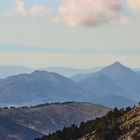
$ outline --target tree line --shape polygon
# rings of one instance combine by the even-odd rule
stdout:
[[[71,127],[64,127],[62,131],[57,131],[54,133],[48,135],[41,138],[37,138],[34,140],[76,140],[86,135],[87,134],[94,133],[95,137],[100,140],[117,140],[117,138],[121,135],[120,124],[118,120],[118,118],[119,118],[132,109],[133,108],[127,107],[125,110],[124,108],[119,110],[118,108],[113,109],[115,110],[110,111],[104,116],[100,118],[95,118],[97,119],[93,120],[85,122],[80,122],[82,123],[78,126],[74,125],[76,124],[71,125]]]

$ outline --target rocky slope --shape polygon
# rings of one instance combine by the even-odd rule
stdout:
[[[120,126],[121,130],[125,133],[119,138],[122,140],[128,140],[126,139],[131,140],[140,140],[140,104],[139,106],[133,109],[122,117],[121,117],[120,122],[121,124]]]
[[[119,126],[121,131],[120,136],[117,137],[116,140],[140,140],[140,104],[139,106],[134,108],[130,111],[123,115],[122,117],[118,118]],[[99,140],[94,136],[96,135],[95,131],[93,132],[88,134],[79,139],[80,140]]]
[[[80,122],[96,118],[101,116],[107,113],[110,109],[100,105],[89,103],[81,103],[69,102],[64,102],[66,103],[45,104],[32,107],[23,107],[17,108],[11,107],[10,109],[6,108],[1,108],[0,111],[0,140],[32,140],[36,137],[40,137],[51,132],[53,132],[64,127],[70,126],[71,124],[75,124],[79,125]]]

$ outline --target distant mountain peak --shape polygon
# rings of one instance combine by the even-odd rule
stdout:
[[[123,66],[119,61],[115,61],[117,62],[113,63],[113,65],[122,66]]]
[[[39,74],[46,73],[50,73],[44,70],[36,70],[31,73],[33,74]]]
[[[120,73],[121,72],[127,72],[125,71],[129,72],[128,71],[130,72],[132,70],[119,62],[116,62],[106,67],[101,71],[106,73],[107,72],[111,73],[109,72],[116,72],[114,73],[118,72]]]
[[[121,63],[117,61],[116,62],[108,66],[109,67],[111,67],[118,68],[116,67],[121,68],[126,68],[126,66]]]

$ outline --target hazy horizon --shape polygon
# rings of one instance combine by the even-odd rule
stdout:
[[[79,67],[73,66],[69,67],[71,66],[57,65],[52,65],[48,66],[50,65],[35,66],[21,65],[22,64],[18,65],[14,65],[10,64],[6,65],[0,65],[0,67],[10,67],[8,68],[13,67],[20,67],[23,68],[21,67],[25,68],[23,67],[28,68],[34,70],[36,70],[46,68],[62,68],[66,69],[64,68],[69,69],[86,70],[97,68],[101,68],[99,67],[103,68],[110,65],[116,63],[114,62],[118,62],[124,65],[125,66],[137,71],[139,71],[140,70],[140,66],[133,66],[122,63],[119,61],[114,61],[111,63],[109,63],[105,65],[96,65],[92,66],[92,65],[88,67],[83,67],[85,66]]]
[[[97,66],[105,66],[118,61],[129,67],[140,67],[140,42],[139,38],[140,30],[140,4],[139,0],[116,0],[106,1],[90,0],[86,1],[80,0],[75,1],[71,0],[57,0],[53,1],[49,0],[44,1],[34,0],[26,1],[28,0],[7,0],[5,1],[1,1],[0,12],[0,58],[0,65],[15,65],[31,67],[35,68],[55,66],[78,68],[91,68]]]

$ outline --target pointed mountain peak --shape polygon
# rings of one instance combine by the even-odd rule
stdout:
[[[118,61],[116,61],[116,62],[111,65],[124,66]]]
[[[109,67],[113,66],[114,67],[122,67],[125,68],[123,67],[127,68],[127,67],[118,61],[116,61],[116,62],[108,66]]]
[[[114,63],[110,65],[103,69],[103,70],[110,69],[128,69],[128,67],[124,66],[124,65],[117,61],[117,62]]]
[[[125,77],[123,76],[127,77],[131,75],[132,77],[132,75],[136,75],[136,73],[134,72],[128,67],[124,65],[119,62],[116,62],[104,68],[101,72],[106,75],[112,77],[118,78],[121,77]]]

